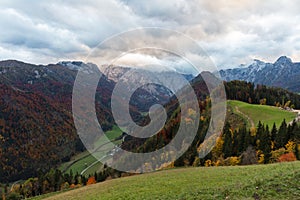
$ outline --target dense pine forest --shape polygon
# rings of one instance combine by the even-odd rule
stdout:
[[[262,104],[274,106],[289,106],[293,108],[300,108],[300,99],[298,94],[291,92],[281,88],[271,87],[266,86],[258,84],[257,86],[252,83],[243,81],[231,81],[229,82],[224,82],[227,98],[231,100],[237,100],[253,104]]]

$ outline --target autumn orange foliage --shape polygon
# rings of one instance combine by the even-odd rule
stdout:
[[[94,176],[91,176],[88,180],[86,184],[87,185],[96,184],[96,181]]]
[[[289,152],[291,153],[288,153],[281,155],[278,159],[279,162],[285,162],[296,161],[297,160],[295,154],[293,152]]]

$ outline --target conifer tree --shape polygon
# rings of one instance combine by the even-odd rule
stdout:
[[[238,138],[238,155],[239,155],[244,151],[245,151],[248,146],[248,144],[246,148],[245,145],[245,138],[247,137],[246,135],[248,134],[247,131],[245,124],[239,131]]]
[[[236,129],[233,133],[233,143],[232,156],[237,156],[238,152],[238,148],[240,144],[239,138],[240,132],[239,133]]]
[[[298,144],[296,144],[295,153],[297,160],[300,160],[300,154]]]
[[[287,125],[285,119],[284,119],[281,125],[275,138],[275,144],[276,148],[279,148],[284,147],[284,146],[287,142]]]
[[[271,156],[271,138],[268,125],[266,125],[266,127],[263,133],[262,134],[260,141],[260,151],[261,149],[264,155],[264,162],[267,163],[268,163]]]
[[[243,152],[247,150],[246,149],[250,146],[251,143],[252,145],[252,139],[250,130],[248,131],[247,131],[244,138],[243,147]]]
[[[226,157],[230,157],[232,154],[233,144],[232,137],[232,133],[230,125],[227,121],[226,123],[223,130],[223,138],[224,142],[223,149],[225,159]]]
[[[277,130],[275,122],[274,121],[273,126],[271,132],[271,140],[274,141],[275,141],[276,136],[277,134]]]

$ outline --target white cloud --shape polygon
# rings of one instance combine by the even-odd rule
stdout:
[[[214,1],[198,0],[186,1],[182,0],[164,1],[155,0],[151,1],[126,0],[98,1],[89,0],[85,1],[76,0],[58,1],[10,0],[12,1],[1,1],[0,6],[0,59],[18,59],[35,63],[43,63],[56,62],[63,59],[72,60],[84,59],[95,46],[105,39],[120,32],[139,27],[148,26],[153,26],[171,29],[185,33],[197,41],[207,52],[218,67],[232,67],[237,66],[241,63],[247,63],[250,59],[257,58],[272,62],[282,55],[290,56],[294,61],[300,61],[300,39],[299,35],[300,27],[300,6],[297,1],[289,0],[285,1],[273,0],[260,1],[256,0],[242,0],[238,1],[218,0]],[[169,59],[158,55],[145,55],[137,54],[131,57],[131,63],[147,62],[151,59],[164,61]],[[161,42],[167,44],[174,43],[168,48],[180,48],[186,44],[178,38],[164,38],[163,35],[157,34],[155,39],[163,38]],[[152,36],[142,35],[136,37],[133,42],[140,43],[146,40],[153,40]],[[119,56],[120,52],[111,52],[105,48],[106,53],[102,60],[104,61],[111,53]]]

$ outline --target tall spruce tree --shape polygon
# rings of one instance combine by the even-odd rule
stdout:
[[[248,131],[247,131],[244,138],[243,147],[243,152],[247,150],[246,149],[252,144],[252,138],[250,130]]]
[[[275,122],[274,121],[273,126],[271,132],[271,140],[274,141],[275,141],[276,136],[277,134],[277,130]]]
[[[227,157],[228,157],[232,156],[233,146],[232,133],[230,125],[227,121],[226,123],[223,130],[223,138],[224,142],[223,149],[225,159]]]
[[[245,125],[241,127],[239,131],[238,138],[237,137],[238,141],[238,155],[239,155],[244,151],[245,151],[249,144],[249,142],[246,148],[245,145],[245,138],[248,136],[246,136],[248,133]]]
[[[279,148],[284,147],[284,146],[287,142],[287,125],[285,119],[284,119],[281,125],[275,138],[275,144],[276,148]]]
[[[293,132],[296,126],[295,120],[291,123],[293,124],[289,124],[287,127],[287,131],[286,138],[285,137],[286,141],[287,141],[291,140],[293,136]]]
[[[268,125],[266,125],[266,127],[263,133],[262,134],[260,141],[260,151],[261,149],[264,155],[265,160],[263,161],[266,163],[268,163],[271,156],[271,136],[270,134]]]
[[[257,127],[257,128],[255,140],[256,140],[256,144],[258,149],[261,149],[261,144],[260,146],[261,142],[262,138],[263,138],[264,132],[265,131],[264,126],[261,122],[260,120]]]
[[[300,160],[300,154],[298,144],[296,144],[295,151],[295,153],[297,160]]]
[[[240,144],[238,143],[240,143],[239,136],[240,133],[236,130],[233,132],[233,143],[232,156],[237,156],[238,154],[238,148]]]

